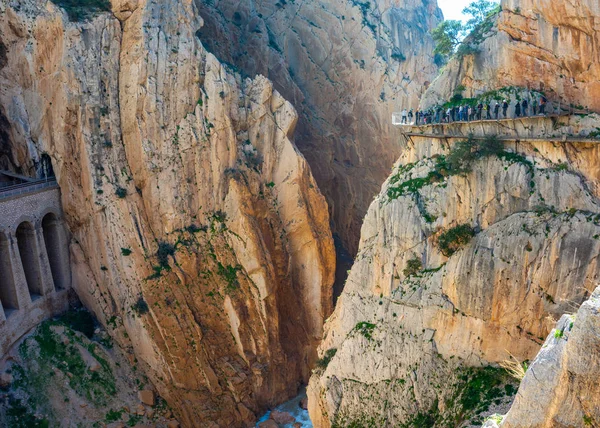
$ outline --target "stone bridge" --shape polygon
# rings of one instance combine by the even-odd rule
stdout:
[[[0,358],[22,336],[42,321],[68,309],[71,280],[67,235],[63,225],[60,198],[60,190],[55,180],[30,180],[0,171]]]

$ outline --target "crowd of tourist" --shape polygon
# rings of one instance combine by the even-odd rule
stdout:
[[[512,105],[513,115],[511,116],[509,111],[512,103],[505,99],[501,102],[480,102],[475,105],[465,104],[444,108],[440,106],[422,111],[418,110],[416,111],[404,109],[401,113],[401,124],[412,124],[421,125],[435,123],[466,122],[482,120],[493,120],[506,119],[510,117],[514,118],[541,115],[546,115],[548,101],[542,94],[539,98],[535,98],[531,103],[526,99],[516,102]]]

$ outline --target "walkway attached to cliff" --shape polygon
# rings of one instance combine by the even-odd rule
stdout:
[[[589,137],[589,128],[582,134],[585,129],[584,125],[580,123],[580,116],[568,115],[553,115],[543,116],[539,115],[514,118],[491,119],[437,123],[418,125],[401,125],[401,131],[407,138],[415,137],[437,139],[454,139],[471,138],[477,140],[483,140],[493,135],[500,141],[507,142],[521,141],[526,142],[586,143],[600,144],[600,136]]]

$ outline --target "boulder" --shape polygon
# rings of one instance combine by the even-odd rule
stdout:
[[[308,398],[306,397],[302,399],[301,399],[299,403],[299,407],[303,409],[303,410],[307,410],[308,408]]]
[[[258,428],[279,428],[277,423],[274,420],[270,419],[269,420],[262,422],[258,424]]]
[[[2,372],[4,373],[0,374],[0,387],[5,388],[9,387],[12,383],[13,382],[13,378],[12,374],[6,372]]]
[[[295,419],[290,413],[286,412],[283,412],[275,410],[273,410],[270,415],[270,419],[274,420],[277,424],[291,424],[297,421]]]
[[[150,390],[142,390],[138,392],[138,394],[139,400],[144,404],[148,405],[149,406],[154,406],[156,402],[155,397],[154,391]]]

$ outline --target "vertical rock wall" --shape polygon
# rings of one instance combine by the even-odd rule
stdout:
[[[469,172],[455,175],[435,168],[441,156],[449,156],[455,144],[423,136],[408,140],[405,152],[370,209],[363,225],[359,253],[333,315],[329,318],[320,352],[322,359],[309,384],[309,411],[317,427],[373,422],[379,426],[414,426],[417,422],[429,426],[481,421],[486,414],[494,413],[494,402],[480,388],[475,396],[472,387],[477,384],[502,388],[506,381],[500,373],[476,368],[504,361],[513,355],[521,361],[533,358],[556,321],[565,311],[577,306],[593,291],[600,274],[600,222],[597,180],[592,167],[598,160],[598,145],[583,143],[520,142],[517,155],[510,143],[499,153],[474,159]],[[465,224],[474,230],[454,254],[443,253],[440,238],[453,227]],[[449,242],[460,242],[455,235]]]
[[[0,107],[9,126],[3,128],[3,161],[6,167],[32,173],[42,152],[50,154],[62,192],[64,210],[72,237],[73,282],[83,302],[107,325],[118,342],[144,370],[186,426],[247,426],[266,407],[293,395],[301,382],[307,381],[324,320],[331,310],[331,288],[335,263],[327,206],[302,155],[291,140],[297,120],[294,109],[265,78],[243,79],[205,50],[195,34],[203,26],[195,5],[189,1],[146,2],[131,1],[113,2],[113,12],[97,13],[89,22],[69,23],[66,14],[50,2],[38,0],[3,3],[0,18],[0,37],[5,50],[0,72]]]
[[[502,427],[594,426],[600,422],[600,407],[598,403],[600,395],[600,383],[598,382],[600,346],[600,288],[572,315],[564,315],[548,337],[539,353],[527,370],[513,405],[501,424]]]
[[[249,75],[262,74],[269,77],[277,88],[299,111],[298,147],[305,155],[321,188],[329,203],[334,233],[339,235],[342,243],[352,254],[356,253],[362,221],[369,205],[400,153],[398,134],[391,124],[391,113],[405,107],[416,108],[425,86],[435,77],[437,70],[432,54],[433,42],[428,32],[443,18],[435,0],[330,1],[326,0],[283,1],[217,0],[213,2],[196,1],[207,24],[199,31],[200,38],[210,51]]]

